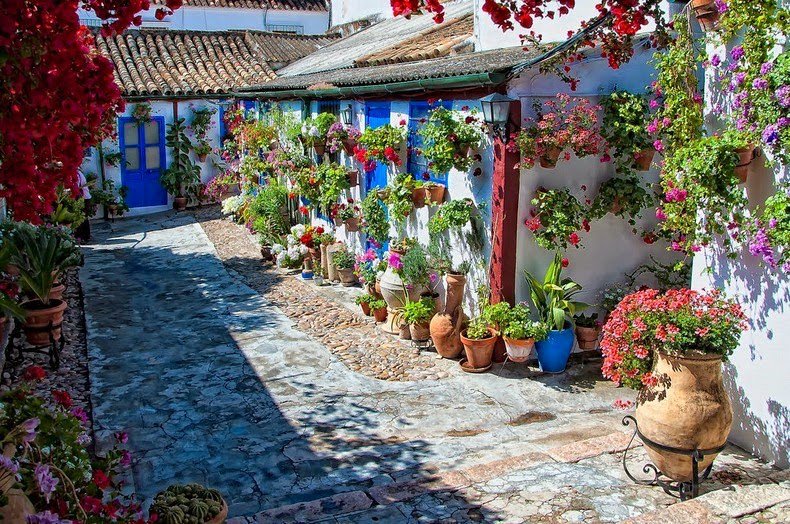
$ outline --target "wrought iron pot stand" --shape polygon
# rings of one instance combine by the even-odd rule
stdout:
[[[49,337],[49,343],[44,345],[32,346],[26,347],[26,343],[21,340],[22,334],[22,322],[16,322],[5,350],[6,358],[8,363],[14,366],[19,365],[23,360],[24,353],[33,353],[45,355],[49,356],[49,365],[50,369],[55,370],[59,369],[60,363],[60,355],[65,345],[66,340],[62,327],[62,322],[55,324],[51,321],[47,326],[38,328],[26,327],[27,331],[39,333],[48,333]],[[60,337],[56,339],[54,333],[60,327]],[[14,350],[16,350],[17,355],[14,359]]]
[[[656,442],[644,436],[640,431],[636,419],[630,415],[626,415],[621,423],[625,426],[634,425],[634,432],[623,455],[623,467],[626,474],[632,481],[640,485],[659,486],[668,494],[677,497],[682,501],[688,500],[699,496],[699,484],[708,478],[714,464],[709,465],[700,475],[699,466],[705,456],[718,454],[726,447],[726,443],[718,447],[703,450],[697,449],[690,450],[671,447]],[[628,453],[636,436],[640,438],[645,446],[662,451],[691,457],[692,465],[692,481],[678,481],[664,480],[662,472],[652,463],[645,464],[642,468],[643,474],[653,474],[654,478],[645,480],[634,477],[628,468],[627,461]]]

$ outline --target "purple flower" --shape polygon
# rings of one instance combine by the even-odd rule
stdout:
[[[131,453],[126,450],[122,450],[121,455],[119,463],[122,467],[128,467],[130,466],[132,462]]]
[[[733,61],[739,61],[744,55],[744,51],[742,46],[737,46],[732,49],[730,55]]]
[[[395,270],[399,270],[403,268],[403,263],[399,254],[395,253],[391,253],[389,256],[388,261],[389,266]]]
[[[37,418],[31,418],[22,423],[20,427],[25,433],[22,438],[24,443],[29,443],[36,439],[36,430],[41,421]]]
[[[711,65],[715,66],[713,67],[718,67],[721,63],[721,58],[718,54],[714,54],[711,58],[710,61]]]
[[[126,444],[128,441],[128,433],[124,432],[116,432],[114,436],[118,443],[122,444]]]
[[[437,274],[432,272],[429,276],[429,279],[432,284],[435,284],[438,280],[439,279]]]
[[[662,141],[660,139],[654,141],[653,145],[656,150],[660,152],[664,150],[664,146]]]
[[[736,128],[741,131],[746,129],[749,123],[749,122],[746,118],[742,117],[736,121]]]
[[[8,457],[4,455],[0,454],[0,468],[9,472],[15,476],[19,469],[19,465],[14,461]]]
[[[51,496],[54,492],[59,480],[51,474],[49,466],[40,464],[35,467],[34,475],[40,491],[45,498],[48,503]]]
[[[771,124],[764,129],[762,133],[762,139],[766,144],[771,145],[775,144],[779,139],[779,130],[776,124]]]
[[[687,198],[687,191],[682,189],[677,188],[673,188],[666,192],[666,202],[684,202]]]
[[[660,220],[666,220],[667,216],[665,213],[662,208],[657,208],[655,214],[657,219]]]
[[[26,524],[72,524],[72,520],[62,520],[58,515],[47,510],[41,513],[38,513],[34,515],[28,515],[26,518]]]
[[[659,120],[655,119],[651,122],[650,122],[646,128],[646,131],[650,134],[654,134],[657,132],[658,128],[658,121]]]
[[[768,88],[768,82],[765,78],[757,77],[753,82],[753,87],[756,89],[762,90]]]
[[[746,73],[744,72],[739,72],[734,75],[734,76],[731,81],[731,88],[736,88],[741,85],[744,81],[746,77]]]
[[[774,65],[772,62],[766,62],[761,65],[760,74],[763,75],[767,75],[773,69]]]
[[[83,446],[87,446],[91,441],[91,436],[86,432],[84,432],[79,435],[77,439],[77,443]]]
[[[790,107],[790,85],[784,85],[777,89],[775,96],[779,103],[782,107],[786,108]]]
[[[80,422],[84,424],[88,423],[89,419],[87,412],[81,407],[77,406],[70,409],[70,414],[80,421]]]
[[[773,229],[777,227],[778,221],[776,218],[771,218],[768,224],[769,228]]]
[[[762,256],[764,262],[771,268],[776,268],[777,264],[775,258],[773,250],[770,244],[770,240],[764,228],[759,228],[751,240],[749,247],[749,252],[754,256]]]
[[[649,103],[650,108],[654,110],[658,108],[660,105],[657,99],[651,99]]]
[[[715,7],[716,7],[719,13],[723,13],[727,11],[728,9],[728,4],[723,0],[714,0]]]

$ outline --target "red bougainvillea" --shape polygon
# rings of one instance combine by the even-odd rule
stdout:
[[[112,132],[116,112],[124,109],[119,89],[114,82],[112,63],[97,52],[91,32],[79,24],[77,8],[93,9],[100,18],[113,20],[101,29],[106,32],[121,31],[133,23],[140,24],[139,11],[149,8],[149,0],[3,0],[0,4],[0,47],[4,52],[0,57],[0,197],[5,197],[14,219],[37,222],[52,210],[58,185],[74,188],[85,149],[98,143],[101,138]],[[180,6],[182,0],[170,1],[161,10],[167,12]]]

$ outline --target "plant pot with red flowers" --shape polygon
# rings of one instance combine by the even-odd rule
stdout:
[[[446,173],[453,169],[462,172],[468,172],[476,160],[469,155],[471,149],[476,149],[481,146],[484,135],[483,123],[475,110],[468,111],[464,110],[460,111],[448,109],[440,106],[431,110],[424,124],[420,126],[417,132],[423,142],[422,154],[428,162],[430,170],[435,173]]]
[[[739,343],[741,333],[748,326],[741,307],[717,290],[702,292],[686,289],[675,289],[664,292],[646,289],[626,296],[612,313],[603,330],[601,345],[604,358],[602,369],[604,376],[619,384],[638,390],[635,419],[647,453],[660,474],[679,482],[689,482],[697,470],[692,462],[691,450],[706,450],[698,464],[698,471],[703,472],[710,467],[721,449],[725,446],[732,424],[732,408],[722,377],[722,361],[732,354]],[[688,454],[671,452],[667,448],[689,450]]]
[[[589,316],[582,314],[574,316],[575,330],[575,334],[579,348],[583,350],[595,350],[598,346],[598,340],[600,336],[602,328],[601,324],[598,320],[598,314],[594,313]]]
[[[357,233],[360,229],[360,224],[361,212],[356,203],[349,199],[349,202],[341,204],[337,207],[336,216],[344,225],[347,233]]]
[[[720,16],[719,10],[714,0],[692,0],[691,4],[691,8],[703,31],[708,32],[716,29]]]
[[[387,303],[382,299],[377,299],[371,301],[369,305],[375,319],[376,323],[382,323],[386,321],[388,316]]]
[[[357,145],[357,141],[352,139],[342,139],[343,148],[345,152],[348,156],[352,156]]]
[[[27,340],[32,346],[50,345],[50,337],[57,341],[61,339],[63,314],[67,306],[66,301],[51,298],[51,293],[58,277],[67,269],[81,263],[82,257],[76,242],[69,234],[60,229],[48,227],[38,227],[25,223],[15,223],[15,230],[13,240],[12,261],[20,270],[19,278],[22,286],[36,298],[22,303],[25,314],[25,318],[22,326]]]
[[[550,147],[544,154],[540,156],[539,161],[541,167],[547,169],[551,169],[556,168],[559,158],[562,153],[562,149],[555,147]]]
[[[465,349],[466,359],[461,362],[462,369],[472,371],[484,371],[489,369],[493,362],[493,357],[494,347],[497,341],[498,337],[494,331],[490,329],[484,320],[479,318],[473,320],[466,329],[461,334],[461,341]]]

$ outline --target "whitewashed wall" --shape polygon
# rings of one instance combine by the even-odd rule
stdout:
[[[143,21],[141,28],[164,28],[174,30],[216,31],[235,30],[251,30],[264,31],[273,26],[291,25],[303,27],[303,33],[308,35],[325,33],[329,26],[329,11],[320,12],[288,10],[226,8],[214,7],[184,6],[160,21],[155,18],[155,5],[150,10],[142,13]],[[100,23],[93,12],[88,12],[81,9],[78,11],[80,19],[94,25]]]
[[[207,134],[207,138],[213,149],[217,149],[221,146],[219,132],[219,115],[218,106],[219,100],[196,100],[177,101],[179,118],[185,118],[185,124],[190,125],[192,118],[192,109],[211,107],[217,109],[212,118],[212,125]],[[216,154],[209,154],[205,162],[200,163],[195,154],[191,153],[192,160],[201,168],[201,182],[208,183],[218,172],[215,162],[219,160]],[[162,116],[166,126],[174,122],[174,112],[173,101],[155,101],[151,102],[152,116]],[[94,149],[89,157],[84,160],[82,167],[84,173],[95,173],[100,179],[99,153]],[[164,211],[172,207],[172,197],[170,195],[167,206],[156,206],[132,209],[126,216],[136,216]],[[114,181],[117,189],[123,184],[120,166],[116,167],[105,165],[105,179]],[[117,138],[104,140],[103,145],[105,153],[113,153],[119,151],[119,143]],[[166,156],[162,164],[166,170],[172,159],[170,149],[165,147]],[[127,104],[126,111],[117,116],[130,116],[136,104],[132,102]],[[98,209],[97,215],[102,216],[104,210]],[[188,131],[189,139],[194,139],[193,135]]]
[[[747,450],[784,468],[790,467],[790,389],[788,385],[788,362],[790,352],[790,281],[784,272],[767,268],[744,247],[740,256],[735,260],[729,259],[715,246],[698,254],[694,261],[693,288],[699,289],[721,288],[730,296],[738,299],[751,323],[750,330],[742,335],[739,347],[724,368],[725,383],[733,403],[734,419],[730,440]],[[790,182],[790,167],[780,165],[768,169],[759,158],[754,161],[744,188],[752,209],[763,204],[766,198],[773,194],[776,182]],[[710,132],[718,131],[722,125],[710,114],[711,102],[720,98],[721,89],[710,75],[706,80],[706,100],[707,126]]]
[[[584,287],[580,300],[594,304],[599,304],[602,292],[611,284],[624,281],[625,274],[633,272],[639,265],[650,262],[650,255],[665,263],[677,259],[666,250],[666,245],[658,242],[652,245],[645,244],[641,237],[632,233],[630,224],[624,219],[609,214],[603,219],[591,222],[591,232],[578,231],[584,247],[577,249],[570,246],[565,254],[571,263],[564,273]],[[593,201],[601,183],[615,175],[613,163],[601,163],[598,157],[577,158],[573,155],[568,162],[561,160],[555,169],[544,169],[537,165],[534,169],[522,170],[519,197],[519,218],[516,285],[516,301],[529,301],[529,290],[522,273],[526,269],[541,279],[554,254],[537,245],[532,234],[523,223],[528,217],[535,191],[540,185],[550,189],[568,188],[584,204],[585,193],[580,186],[587,186],[586,196]],[[577,91],[571,92],[567,85],[555,77],[528,72],[510,82],[508,96],[522,99],[522,112],[525,117],[533,115],[532,105],[535,100],[542,102],[560,92],[566,92],[572,96],[583,96],[598,104],[600,96],[620,89],[642,94],[651,81],[652,67],[647,63],[651,55],[650,50],[639,52],[631,62],[616,71],[609,69],[604,59],[597,58],[587,59],[572,71],[581,81]],[[655,222],[654,210],[647,209],[636,227],[650,230]],[[649,183],[658,182],[658,171],[654,168],[649,173],[639,173]]]
[[[335,0],[331,2],[331,25],[335,26],[360,20],[374,15],[378,15],[382,18],[392,18],[392,11],[389,0]]]

